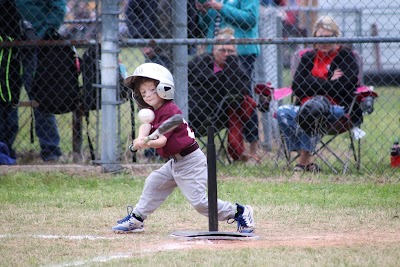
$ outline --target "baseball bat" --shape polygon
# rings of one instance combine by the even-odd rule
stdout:
[[[145,144],[151,140],[153,140],[157,139],[160,135],[167,133],[174,130],[176,128],[182,123],[183,123],[183,116],[180,114],[176,114],[171,117],[163,122],[155,131],[144,139]],[[129,148],[131,152],[136,152],[137,150],[132,143],[130,146],[129,144]]]

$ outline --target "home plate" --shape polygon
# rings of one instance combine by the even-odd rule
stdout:
[[[253,233],[228,232],[212,231],[178,231],[171,233],[172,237],[188,239],[198,239],[219,240],[248,240],[259,239],[259,237]]]

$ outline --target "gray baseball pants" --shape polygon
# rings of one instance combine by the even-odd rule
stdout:
[[[170,160],[159,169],[154,171],[147,177],[142,194],[133,211],[133,212],[145,219],[151,214],[163,203],[176,187],[178,187],[197,212],[208,217],[208,205],[207,184],[207,160],[203,152],[199,148],[188,155],[176,161]],[[236,205],[229,202],[223,201],[218,199],[217,203],[218,207],[218,220],[221,221],[233,218],[237,210]]]

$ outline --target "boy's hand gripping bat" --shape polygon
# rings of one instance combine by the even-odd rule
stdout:
[[[155,140],[161,135],[169,132],[173,130],[178,127],[182,122],[183,124],[183,116],[180,114],[176,114],[171,117],[163,122],[155,131],[144,139],[145,144],[151,140]],[[137,150],[132,143],[129,147],[130,151],[134,152],[138,151]]]

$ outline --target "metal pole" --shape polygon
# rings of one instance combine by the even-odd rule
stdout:
[[[278,67],[282,64],[278,53],[280,52],[279,45],[268,44],[270,45],[261,45],[261,55],[257,58],[256,71],[256,83],[262,83],[271,82],[274,87],[279,87],[279,79],[282,74],[278,72],[283,70]],[[260,27],[259,34],[261,38],[268,39],[272,39],[277,37],[279,28],[278,23],[280,19],[277,15],[277,9],[270,7],[260,7],[260,25],[265,25],[265,27]],[[277,128],[272,118],[273,112],[269,112],[265,113],[262,113],[261,120],[264,138],[262,144],[265,150],[270,151],[272,150],[272,144],[273,136],[276,135]]]
[[[214,127],[210,125],[207,129],[208,136],[207,149],[207,155],[208,177],[208,202],[209,224],[209,231],[218,231],[218,215],[217,192],[217,185],[216,162],[216,151],[214,141]]]
[[[173,47],[174,70],[173,70],[175,82],[175,102],[182,111],[184,117],[187,122],[188,120],[188,82],[186,72],[187,74],[188,56],[188,46],[185,44],[180,44]],[[180,38],[187,39],[187,0],[174,0],[176,13],[174,25],[176,26],[174,34],[174,38]]]
[[[117,155],[116,151],[117,147],[117,111],[115,106],[119,104],[116,97],[117,88],[118,54],[118,16],[120,12],[118,8],[118,1],[110,0],[104,0],[102,3],[102,10],[101,14],[102,18],[102,32],[101,61],[102,93],[101,97],[102,115],[101,144],[101,162],[104,172],[111,172],[121,168],[117,163]]]

